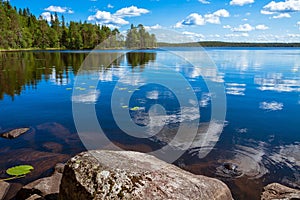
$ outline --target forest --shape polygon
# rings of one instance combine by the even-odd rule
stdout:
[[[150,35],[141,24],[136,27],[131,24],[131,29],[127,31],[127,36],[121,35],[118,29],[111,29],[107,26],[88,23],[89,22],[77,22],[71,21],[66,23],[64,16],[59,17],[56,12],[53,16],[52,14],[50,22],[42,18],[41,16],[37,17],[31,13],[28,8],[18,9],[12,6],[9,1],[0,0],[0,49],[45,49],[49,48],[62,49],[92,49],[101,44],[101,48],[121,48],[125,46],[128,48],[152,48],[156,46],[156,40],[155,35]]]

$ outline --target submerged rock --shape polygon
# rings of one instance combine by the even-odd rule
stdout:
[[[185,171],[173,165],[167,163],[147,154],[128,151],[115,151],[93,150],[95,151],[83,152],[69,160],[65,166],[63,176],[60,187],[59,199],[71,199],[75,200],[84,199],[214,199],[227,200],[232,199],[231,193],[227,186],[219,180],[199,175],[195,175]]]
[[[4,198],[6,195],[10,187],[10,184],[6,182],[2,181],[0,181],[0,200],[4,199]]]
[[[293,200],[300,199],[300,190],[290,188],[285,186],[278,183],[274,183],[270,184],[265,187],[261,197],[262,200],[275,200],[273,199],[282,200]]]
[[[58,198],[59,188],[62,176],[63,168],[63,164],[57,164],[55,167],[55,171],[52,176],[39,179],[24,186],[17,194],[16,198],[19,199],[56,199]]]
[[[17,128],[19,129],[14,129],[12,130],[1,134],[0,136],[7,139],[14,139],[20,136],[30,130],[30,128]]]

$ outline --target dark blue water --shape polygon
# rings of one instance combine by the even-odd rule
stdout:
[[[285,48],[208,48],[204,50],[199,48],[177,48],[173,49],[150,50],[132,52],[124,51],[100,51],[93,53],[97,58],[91,58],[88,51],[57,51],[0,53],[0,132],[21,127],[31,127],[30,131],[17,139],[11,140],[0,138],[1,177],[6,177],[4,169],[19,164],[33,164],[37,172],[17,181],[24,183],[49,174],[55,162],[64,162],[71,156],[88,148],[93,141],[95,129],[91,126],[91,115],[81,115],[82,125],[74,122],[74,109],[87,109],[94,108],[97,120],[106,138],[122,149],[135,150],[149,153],[160,150],[174,139],[182,124],[185,126],[183,135],[172,148],[173,153],[182,152],[183,146],[189,144],[188,149],[173,160],[175,164],[194,173],[207,175],[221,179],[228,184],[237,199],[258,199],[263,186],[271,182],[279,182],[292,187],[300,188],[300,117],[300,49]],[[238,174],[224,170],[223,163],[232,163],[238,167]],[[221,104],[214,105],[215,101],[222,101],[227,108],[222,122],[222,113],[217,113],[216,120],[212,108],[217,108],[217,112],[224,112]],[[197,136],[190,139],[194,123],[197,124]],[[140,137],[134,137],[139,130],[144,130]],[[131,123],[137,125],[137,131],[132,130]],[[203,133],[210,137],[202,138]],[[222,94],[227,98],[222,100]],[[125,127],[119,127],[124,122]]]

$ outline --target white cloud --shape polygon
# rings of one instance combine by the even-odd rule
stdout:
[[[98,24],[103,25],[105,25],[111,28],[117,28],[120,26],[125,25],[130,23],[122,18],[129,17],[134,17],[142,15],[140,14],[145,14],[150,12],[146,9],[140,8],[135,7],[137,6],[132,6],[130,7],[126,7],[116,11],[117,12],[113,14],[111,13],[106,11],[102,11],[98,10],[95,14],[96,15],[91,15],[88,17],[88,21],[94,21]],[[108,6],[112,7],[112,5],[108,4]]]
[[[205,4],[210,4],[210,2],[206,0],[198,0],[200,3]]]
[[[49,12],[43,12],[41,15],[41,17],[49,22],[51,21],[51,13]]]
[[[261,102],[260,105],[260,109],[271,111],[275,111],[284,109],[283,108],[283,104],[282,103],[278,103],[278,102],[273,101],[271,102]]]
[[[92,15],[88,17],[88,20],[91,21],[95,21],[99,24],[104,25],[125,25],[130,23],[122,18],[118,17],[114,15],[109,12],[103,11],[97,11],[95,15]]]
[[[50,7],[43,9],[46,11],[52,12],[63,13],[70,13],[70,14],[74,13],[72,10],[72,9],[66,7],[54,6],[53,5],[49,6]]]
[[[295,12],[300,11],[300,1],[298,0],[287,0],[279,2],[272,1],[263,7],[263,10],[271,12]]]
[[[291,15],[288,13],[279,13],[281,14],[271,17],[275,19],[286,18],[291,18]]]
[[[229,25],[224,25],[223,28],[226,29],[230,29],[233,28]]]
[[[298,20],[297,25],[300,26],[300,21],[299,22]]]
[[[247,32],[255,30],[255,27],[253,27],[249,24],[242,24],[244,25],[239,25],[238,27],[230,29],[233,31],[236,32]]]
[[[249,34],[247,33],[243,33],[239,34],[226,34],[225,37],[228,38],[244,37],[249,37]]]
[[[231,0],[230,3],[230,5],[235,5],[242,6],[247,4],[251,4],[254,3],[254,0]]]
[[[300,34],[287,34],[288,37],[295,38],[300,38]]]
[[[199,26],[204,25],[207,23],[216,24],[220,24],[220,19],[221,17],[226,18],[230,16],[229,12],[228,11],[224,9],[220,9],[215,12],[210,14],[206,14],[203,16],[197,13],[193,13],[188,16],[183,20],[177,23],[176,22],[175,28],[180,28],[184,26],[188,26],[195,25]]]
[[[185,31],[183,32],[182,33],[182,34],[191,39],[194,41],[199,41],[204,39],[206,37],[204,35],[197,33]]]
[[[265,30],[269,29],[269,27],[263,24],[259,25],[258,25],[254,28],[257,30]]]
[[[108,3],[107,8],[114,8],[114,6],[110,4],[109,5]]]
[[[120,17],[133,17],[140,16],[140,15],[149,13],[149,10],[142,8],[137,8],[136,6],[132,6],[130,7],[126,7],[121,9],[117,11],[116,12],[114,15]]]
[[[276,13],[274,12],[267,11],[265,10],[261,10],[260,13],[266,15],[271,15]]]
[[[162,29],[162,26],[158,24],[151,26],[144,26],[144,27],[147,31],[155,29]]]
[[[205,21],[203,17],[200,15],[196,13],[193,13],[191,14],[185,19],[180,22],[178,22],[175,26],[176,28],[181,27],[184,25],[196,25],[200,26],[201,25],[205,25]]]

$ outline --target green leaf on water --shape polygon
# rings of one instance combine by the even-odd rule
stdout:
[[[18,166],[12,167],[6,170],[6,172],[8,175],[15,176],[20,176],[25,175],[31,172],[32,169],[33,171],[34,167],[30,165],[20,165]]]
[[[66,88],[66,90],[72,90],[72,88]]]
[[[124,105],[123,104],[122,108],[128,108],[128,106]]]
[[[132,111],[136,111],[140,109],[140,107],[136,106],[130,109]]]
[[[127,90],[127,88],[119,88],[119,90],[124,91],[122,90]]]

